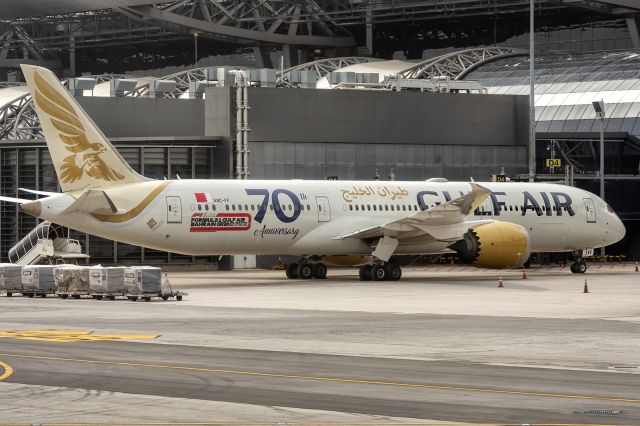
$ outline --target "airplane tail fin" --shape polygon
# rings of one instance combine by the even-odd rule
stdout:
[[[149,180],[134,171],[126,162],[104,135],[52,72],[45,68],[28,65],[21,65],[46,141],[63,192],[109,187],[118,185],[141,182]]]

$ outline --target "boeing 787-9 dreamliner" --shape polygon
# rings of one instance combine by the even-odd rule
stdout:
[[[62,193],[31,191],[46,196],[38,200],[4,197],[0,199],[20,204],[22,212],[86,233],[138,246],[191,255],[227,255],[242,254],[299,256],[300,260],[287,266],[288,278],[325,278],[328,263],[357,258],[361,280],[399,280],[401,268],[394,260],[394,255],[456,254],[464,261],[477,267],[494,268],[514,268],[522,266],[533,252],[574,252],[575,260],[571,268],[573,272],[584,272],[586,267],[581,255],[582,251],[615,243],[625,236],[625,228],[615,213],[602,199],[586,191],[558,184],[449,182],[440,178],[418,181],[212,180],[153,180],[140,175],[131,168],[51,71],[40,67],[23,65],[23,70],[59,180]]]

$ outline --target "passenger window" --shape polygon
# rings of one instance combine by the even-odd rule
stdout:
[[[205,211],[208,211],[209,209],[209,205],[205,204],[204,207],[205,207]]]
[[[373,205],[373,210],[376,211],[377,209],[376,210],[376,205]]]
[[[353,210],[353,206],[351,205],[349,205],[349,210],[352,211]]]
[[[229,206],[227,203],[225,206],[225,210],[228,211],[229,211]]]
[[[198,211],[201,211],[202,209],[202,207],[199,203],[198,205]]]
[[[214,212],[216,210],[216,206],[212,204],[211,207],[211,208]]]

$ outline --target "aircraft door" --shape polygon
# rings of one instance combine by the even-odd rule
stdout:
[[[596,212],[594,203],[592,199],[590,198],[584,198],[585,207],[586,213],[586,222],[589,223],[596,223]]]
[[[179,196],[166,196],[167,218],[167,223],[182,223],[182,215],[181,200]]]
[[[331,219],[331,214],[329,201],[328,197],[324,196],[316,196],[316,202],[318,210],[318,222],[329,222]]]

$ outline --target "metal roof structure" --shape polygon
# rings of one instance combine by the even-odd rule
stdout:
[[[640,138],[640,51],[620,51],[616,52],[594,52],[575,54],[564,54],[546,55],[536,60],[536,133],[563,133],[567,134],[598,132],[599,126],[592,105],[593,101],[604,100],[606,105],[605,131],[611,133],[625,132]],[[527,57],[507,57],[493,61],[469,73],[465,79],[482,81],[491,94],[516,94],[527,95],[529,91],[529,62]]]
[[[443,76],[446,76],[456,80],[463,79],[465,75],[474,69],[484,64],[492,61],[498,58],[502,58],[512,56],[521,56],[529,53],[522,49],[506,47],[490,47],[488,48],[475,48],[458,51],[425,60],[409,67],[399,72],[399,74],[402,78],[421,79],[426,79]]]
[[[337,58],[328,58],[314,61],[291,67],[277,73],[277,84],[287,87],[293,86],[291,85],[290,78],[291,73],[297,71],[312,71],[316,77],[316,81],[333,71],[357,64],[382,61],[379,59],[368,57],[339,57]]]
[[[303,2],[295,0],[271,0],[267,2],[252,0],[179,0],[155,2],[148,0],[41,0],[35,1],[3,0],[0,15],[0,33],[6,43],[0,43],[0,79],[4,68],[17,69],[13,59],[56,68],[33,52],[71,52],[77,49],[103,49],[107,47],[172,42],[192,44],[195,34],[202,38],[252,48],[262,67],[271,67],[269,53],[274,48],[282,48],[286,66],[298,65],[298,52],[303,50],[302,58],[311,58],[316,49],[324,49],[322,55],[337,56],[354,53],[358,42],[350,28],[364,28],[372,41],[372,27],[384,31],[384,25],[398,25],[422,22],[445,22],[464,19],[471,24],[475,18],[498,19],[508,22],[513,17],[526,15],[530,0],[493,1],[477,0],[398,0],[391,2],[380,0],[310,0]],[[536,13],[555,17],[563,11],[567,17],[578,11],[599,14],[603,19],[607,16],[627,19],[635,42],[640,43],[638,19],[640,8],[635,0],[535,0]],[[446,37],[454,39],[471,36],[452,25],[444,29]],[[433,32],[441,32],[443,28],[434,28]]]

